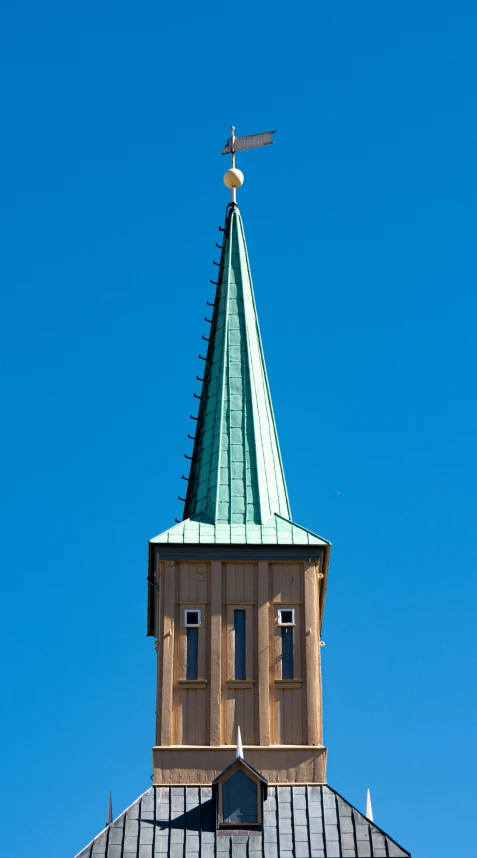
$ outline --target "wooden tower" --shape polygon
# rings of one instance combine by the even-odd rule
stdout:
[[[235,202],[227,210],[209,340],[204,367],[183,521],[151,540],[149,550],[149,634],[157,637],[157,732],[153,754],[155,783],[210,784],[234,757],[237,726],[241,728],[246,759],[272,783],[324,783],[326,751],[323,745],[320,658],[320,636],[330,544],[292,521],[261,341],[242,219]]]

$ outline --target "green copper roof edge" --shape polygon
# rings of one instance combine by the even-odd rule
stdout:
[[[176,524],[155,536],[150,541],[151,544],[169,544],[169,534],[173,532],[180,533],[182,529],[188,525],[193,525],[193,531],[199,531],[198,536],[197,544],[240,544],[232,541],[232,539],[226,541],[213,539],[205,541],[200,539],[200,525],[204,525],[214,530],[214,537],[216,531],[232,530],[232,528],[250,528],[270,531],[273,526],[268,523],[264,524],[259,524],[247,523],[237,525],[233,525],[224,523],[214,523],[206,520],[202,521],[202,518],[207,519],[205,515],[202,514],[195,520],[188,518]],[[287,524],[297,528],[313,538],[320,540],[321,544],[330,546],[331,542],[320,536],[307,528],[292,521],[277,513],[273,513],[269,520],[272,521],[274,517],[282,520]],[[283,544],[294,545],[302,545],[305,543],[294,543],[292,540],[288,542],[278,541],[269,542],[262,539],[260,542],[248,542],[245,544],[270,545],[279,545]],[[311,547],[314,543],[309,543]]]
[[[328,540],[316,533],[295,522],[290,519],[287,519],[278,513],[274,514],[279,518],[308,533],[319,539],[329,545],[333,544]]]
[[[288,515],[291,517],[291,510],[285,476],[274,412],[267,372],[260,327],[258,315],[248,252],[240,210],[236,209],[240,226],[245,253],[247,268],[251,286],[251,295],[255,316],[259,348],[259,354],[266,386],[267,397],[272,419],[273,430],[278,453],[281,479],[283,484]],[[250,351],[250,345],[247,327],[247,350]],[[255,413],[252,409],[253,420],[255,421]],[[276,474],[276,467],[274,461],[274,469]],[[276,481],[278,486],[278,479]]]

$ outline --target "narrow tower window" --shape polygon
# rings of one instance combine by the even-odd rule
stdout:
[[[293,644],[295,620],[294,609],[279,609],[278,614],[278,623],[281,627],[282,657],[282,679],[286,680],[290,680],[294,678],[293,660],[293,652],[294,648]]]
[[[234,656],[234,676],[235,680],[246,680],[246,614],[245,610],[234,610],[234,647],[235,651]]]
[[[186,678],[189,680],[198,680],[198,634],[201,623],[201,612],[197,609],[192,610],[188,609],[184,611],[184,624],[186,628],[187,642],[187,651]]]

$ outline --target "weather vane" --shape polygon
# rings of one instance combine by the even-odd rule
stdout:
[[[244,176],[241,170],[235,168],[235,154],[249,149],[256,148],[268,145],[274,145],[275,141],[270,139],[276,130],[249,136],[235,137],[235,127],[231,126],[231,135],[222,151],[222,155],[231,154],[231,167],[226,172],[224,176],[224,183],[232,192],[232,203],[236,204],[236,189],[242,185],[244,181]]]

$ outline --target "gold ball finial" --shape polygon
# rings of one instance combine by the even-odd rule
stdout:
[[[242,186],[244,182],[244,175],[241,170],[235,168],[231,168],[226,171],[223,179],[225,184],[227,188],[232,189],[236,189]]]

